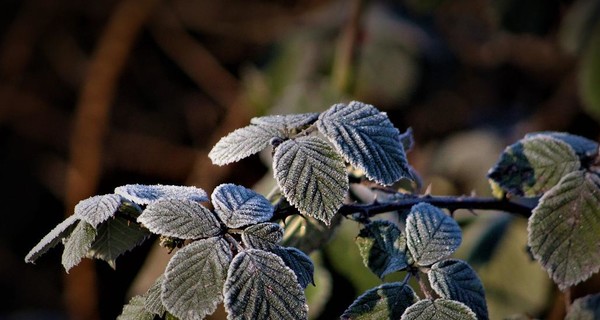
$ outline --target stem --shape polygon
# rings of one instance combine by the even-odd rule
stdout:
[[[427,299],[428,299],[432,300],[438,296],[435,293],[431,291],[426,282],[420,275],[419,271],[418,270],[412,274],[414,275],[414,276],[417,280],[419,284],[420,289]]]

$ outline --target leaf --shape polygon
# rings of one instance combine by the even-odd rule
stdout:
[[[33,263],[42,255],[62,241],[66,237],[72,232],[75,227],[74,225],[79,219],[76,215],[71,215],[59,224],[40,240],[38,244],[31,249],[25,258],[25,262],[29,263]]]
[[[232,253],[226,240],[220,237],[215,237],[196,241],[179,250],[169,262],[165,271],[161,295],[162,301],[168,312],[181,319],[200,319],[214,312],[218,303],[223,300],[222,291],[228,267],[232,258]]]
[[[477,320],[475,313],[462,303],[457,301],[445,299],[440,299],[432,300],[427,299],[419,301],[405,310],[404,314],[402,315],[401,320],[470,320],[468,319]]]
[[[574,150],[567,143],[549,136],[542,135],[521,140],[505,149],[496,165],[488,173],[488,177],[498,184],[501,188],[510,193],[520,196],[524,195],[529,197],[541,195],[555,185],[565,175],[573,171],[578,170],[581,164]]]
[[[341,153],[345,160],[355,167],[364,171],[367,178],[383,185],[390,185],[404,177],[410,178],[406,155],[400,140],[400,134],[390,121],[385,113],[379,112],[374,106],[355,101],[351,101],[348,105],[342,104],[337,104],[321,114],[317,123],[319,131],[329,138],[337,150]]]
[[[259,249],[268,251],[278,246],[277,244],[282,240],[284,231],[279,224],[275,223],[261,223],[259,224],[253,225],[245,229],[242,233],[242,240],[246,247],[251,248]]]
[[[413,129],[409,127],[405,132],[400,134],[399,138],[405,152],[409,152],[413,147],[415,142],[414,143]]]
[[[319,113],[305,113],[301,114],[278,115],[258,117],[252,118],[250,123],[264,127],[270,127],[277,128],[281,133],[281,138],[288,137],[288,138],[298,133],[302,129],[315,122],[319,118]]]
[[[100,195],[91,197],[81,201],[74,207],[74,215],[80,218],[80,220],[87,222],[95,228],[101,223],[105,221],[114,215],[121,204],[121,196],[116,194],[109,194],[105,195]]]
[[[159,317],[163,317],[166,311],[166,309],[162,302],[161,295],[162,287],[165,277],[162,273],[156,280],[155,282],[148,290],[144,295],[145,300],[144,301],[144,309]]]
[[[306,288],[311,282],[314,286],[314,266],[312,260],[303,252],[296,248],[290,247],[277,247],[272,252],[278,255],[282,259],[286,266],[293,270],[297,278],[298,282],[302,288]]]
[[[115,188],[115,193],[138,204],[143,205],[150,204],[159,200],[166,199],[186,199],[201,202],[209,201],[205,191],[199,188],[191,186],[163,185],[159,184],[155,185],[130,184]]]
[[[136,220],[145,226],[153,233],[183,239],[192,239],[215,236],[221,232],[221,227],[219,222],[213,213],[196,201],[180,199],[164,199],[151,203]]]
[[[250,125],[245,127],[237,129],[219,140],[209,153],[209,157],[213,163],[220,166],[235,162],[259,152],[268,146],[272,138],[277,137],[283,138],[281,132],[275,127]]]
[[[565,318],[565,320],[592,320],[600,318],[600,294],[593,294],[580,298],[576,299],[571,305],[570,309]]]
[[[148,231],[136,224],[132,223],[121,217],[117,217],[105,223],[101,224],[97,230],[97,235],[91,247],[86,255],[89,258],[94,258],[104,260],[114,269],[116,268],[116,258],[128,251],[141,244],[150,234]]]
[[[62,264],[64,267],[67,274],[71,268],[79,263],[83,257],[85,257],[93,242],[96,237],[97,233],[96,229],[91,225],[85,221],[81,221],[75,228],[65,243],[62,258]]]
[[[528,243],[535,258],[549,274],[561,290],[587,279],[600,269],[600,235],[598,231],[600,227],[600,178],[594,174],[577,171],[567,175],[553,188],[542,197],[529,220],[528,229]]]
[[[405,283],[397,282],[392,283],[385,283],[367,291],[357,298],[344,312],[340,319],[372,320],[385,319],[399,319],[406,309],[415,303],[419,300],[412,288]]]
[[[140,296],[135,296],[130,299],[129,303],[125,305],[121,314],[117,318],[117,320],[150,320],[154,319],[154,315],[150,312],[145,309],[144,306],[145,301],[144,297]]]
[[[382,220],[377,220],[366,225],[360,232],[356,240],[361,255],[364,263],[372,271],[381,278],[388,274],[404,269],[408,266],[406,254],[406,238],[394,224],[388,221]]]
[[[262,319],[306,319],[308,310],[303,290],[297,281],[296,276],[292,270],[286,266],[280,257],[272,253],[256,249],[248,249],[237,254],[231,263],[223,291],[225,296],[224,304],[228,314],[228,319],[236,319],[241,318],[257,320]]]
[[[248,225],[255,224],[267,221],[272,217],[274,209],[270,202],[263,196],[247,188],[233,184],[220,184],[213,192],[211,197],[214,208],[219,217],[224,224],[231,228],[238,228]]]
[[[419,266],[427,266],[447,257],[453,253],[459,246],[462,239],[461,230],[455,220],[436,207],[426,203],[420,203],[412,207],[406,221],[406,225],[407,245],[412,258]]]
[[[311,136],[306,136],[284,142],[276,148],[273,158],[275,178],[285,197],[291,204],[302,212],[324,222],[329,225],[331,220],[341,206],[348,190],[349,184],[345,166],[343,161],[340,157],[326,142],[319,138]]]
[[[594,157],[598,154],[598,150],[599,146],[597,142],[594,141],[581,136],[571,134],[562,132],[543,131],[541,132],[530,133],[525,136],[526,139],[538,137],[543,136],[547,136],[566,143],[574,150],[578,157],[582,160],[590,159]]]
[[[438,262],[433,265],[428,273],[428,276],[432,289],[443,298],[454,300],[464,303],[467,306],[477,315],[477,319],[482,320],[489,318],[485,297],[484,289],[481,281],[473,269],[466,263],[459,260],[450,259]]]

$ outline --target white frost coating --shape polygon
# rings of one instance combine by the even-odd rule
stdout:
[[[95,228],[101,223],[107,220],[116,213],[121,203],[121,196],[117,194],[108,194],[106,195],[100,195],[91,197],[81,201],[74,207],[74,214],[82,220],[87,222]]]
[[[199,188],[191,186],[163,185],[159,184],[155,185],[130,184],[115,188],[115,193],[140,205],[146,205],[162,199],[187,199],[200,202],[208,201],[208,197],[206,192]]]
[[[306,113],[302,114],[276,115],[251,118],[251,123],[265,127],[273,127],[279,129],[282,133],[287,134],[296,129],[309,125],[313,123],[318,119],[319,113]]]
[[[272,217],[274,209],[270,202],[263,196],[247,188],[233,184],[220,184],[213,192],[211,196],[212,203],[218,216],[224,224],[231,228],[236,228],[267,221]]]
[[[214,164],[222,166],[231,163],[236,162],[242,159],[259,152],[268,146],[271,139],[275,137],[284,137],[279,129],[271,127],[266,127],[254,125],[250,125],[245,127],[237,129],[226,136],[221,138],[211,150],[208,155]]]
[[[74,225],[79,219],[76,215],[71,215],[59,224],[40,240],[38,244],[33,248],[30,251],[25,258],[25,262],[29,263],[33,263],[39,257],[62,241],[63,238],[67,237],[70,232],[72,232]]]

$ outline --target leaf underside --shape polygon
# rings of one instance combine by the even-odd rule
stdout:
[[[218,303],[223,300],[222,291],[228,267],[233,257],[227,241],[220,237],[214,237],[196,241],[179,250],[169,262],[164,274],[165,278],[162,285],[161,298],[168,312],[181,319],[200,319],[214,312]]]
[[[308,309],[303,290],[297,281],[296,276],[292,270],[286,266],[280,257],[272,253],[255,249],[248,249],[237,254],[233,260],[230,266],[224,288],[225,304],[229,319],[307,319]]]
[[[445,299],[438,299],[434,300],[424,299],[426,300],[421,300],[407,308],[401,318],[401,320],[477,320],[475,313],[462,303],[457,301]]]
[[[447,257],[453,253],[459,246],[462,239],[461,230],[455,220],[436,207],[426,203],[420,203],[412,207],[406,221],[406,225],[407,245],[410,253],[410,257],[420,266],[427,266]]]
[[[191,186],[165,185],[152,185],[130,184],[115,188],[115,193],[140,205],[146,205],[162,199],[186,199],[201,202],[208,201],[208,197],[205,191],[199,188]]]
[[[594,320],[600,318],[600,294],[593,294],[577,299],[572,303],[568,313],[565,318],[565,320]]]
[[[337,104],[321,114],[317,123],[319,131],[329,138],[337,150],[341,153],[345,160],[355,167],[364,171],[367,178],[383,185],[390,185],[404,177],[410,178],[409,170],[405,152],[400,140],[400,134],[390,121],[385,113],[379,112],[374,106],[355,101],[351,101],[348,105],[342,104]]]
[[[233,184],[220,184],[213,192],[211,196],[212,201],[215,211],[223,223],[231,228],[237,228],[267,221],[272,217],[274,209],[270,202],[263,196],[250,189]]]
[[[106,195],[100,195],[91,197],[81,201],[74,207],[74,214],[82,220],[90,224],[95,228],[101,223],[113,216],[117,211],[121,203],[121,196],[116,194],[108,194]]]
[[[329,224],[331,220],[341,206],[348,190],[349,184],[345,166],[341,158],[326,142],[317,137],[307,136],[285,141],[275,149],[273,160],[274,176],[286,199],[303,213]]]
[[[600,182],[600,178],[594,174],[577,171],[567,175],[553,188],[542,197],[529,220],[528,228],[529,244],[533,255],[548,272],[551,278],[558,284],[559,288],[564,289],[585,280],[600,269],[600,232]]]
[[[360,232],[356,240],[361,255],[366,266],[379,277],[381,278],[390,273],[405,269],[408,265],[406,255],[406,239],[397,226],[388,221],[378,220],[367,224]]]
[[[477,319],[484,320],[489,318],[488,313],[483,285],[474,270],[465,262],[458,260],[451,259],[449,260],[444,260],[434,264],[431,268],[428,274],[429,279],[432,289],[443,298],[454,300],[461,302],[468,306],[477,315]]]
[[[340,319],[372,320],[385,319],[399,319],[406,309],[411,305],[417,302],[418,298],[412,288],[404,283],[396,282],[394,283],[386,283],[367,291],[357,298],[344,312]]]
[[[296,248],[292,247],[279,247],[272,250],[272,252],[278,255],[282,259],[286,266],[293,270],[297,278],[298,282],[302,288],[306,288],[311,282],[314,286],[314,266],[312,260],[303,252]]]
[[[253,125],[250,125],[245,127],[237,129],[219,140],[215,146],[211,150],[208,155],[214,164],[219,165],[224,165],[235,162],[259,152],[268,146],[271,139],[275,137],[285,138],[278,128],[274,127]]]
[[[79,221],[78,217],[72,214],[59,224],[40,240],[38,244],[32,248],[25,258],[25,262],[29,263],[33,263],[42,255],[55,246],[59,243],[71,233],[75,227],[75,223]]]
[[[268,251],[272,249],[277,247],[279,242],[282,240],[284,231],[279,224],[267,222],[253,225],[245,229],[242,233],[242,240],[245,246],[249,248],[253,248]]]
[[[97,233],[96,229],[91,225],[84,221],[80,221],[71,234],[65,243],[62,258],[62,263],[67,273],[68,273],[70,269],[79,263],[83,257],[85,257],[93,242],[96,237]]]

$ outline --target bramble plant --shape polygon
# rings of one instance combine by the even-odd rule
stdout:
[[[267,198],[245,187],[232,184],[221,184],[210,195],[195,187],[155,185],[127,185],[116,188],[114,193],[86,198],[76,206],[73,214],[53,229],[26,255],[25,262],[33,262],[61,241],[64,245],[62,264],[67,272],[85,257],[105,260],[114,268],[117,257],[134,248],[153,235],[158,235],[162,246],[175,251],[164,272],[146,294],[134,297],[123,309],[120,319],[151,319],[155,317],[200,319],[213,313],[219,303],[223,303],[229,319],[306,319],[308,311],[304,290],[313,280],[314,266],[307,254],[324,243],[303,244],[302,234],[296,234],[295,247],[282,245],[285,221],[298,218],[334,228],[341,216],[363,225],[355,240],[365,265],[380,278],[393,273],[405,272],[404,281],[386,283],[365,292],[354,301],[340,317],[347,319],[489,319],[484,286],[469,263],[450,257],[461,244],[461,229],[451,214],[457,209],[494,209],[529,216],[528,245],[533,256],[563,292],[590,277],[600,269],[600,185],[597,143],[582,137],[556,132],[534,133],[506,148],[496,165],[488,173],[496,198],[421,195],[391,186],[400,180],[419,181],[418,175],[408,164],[406,155],[413,143],[411,130],[401,134],[383,112],[370,105],[354,101],[347,104],[335,104],[325,112],[253,118],[248,126],[236,130],[220,140],[208,155],[214,164],[226,165],[272,147],[273,169],[277,187]],[[575,300],[567,316],[572,319],[599,316],[600,295],[596,294]],[[386,195],[365,203],[358,200],[350,186],[359,185]],[[383,212],[395,212],[400,223],[374,218]],[[409,279],[415,279],[419,290],[411,287]]]

